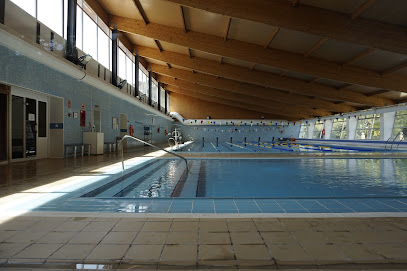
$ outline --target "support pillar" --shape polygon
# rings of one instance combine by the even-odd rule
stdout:
[[[77,64],[78,60],[78,54],[76,46],[76,32],[77,4],[77,0],[68,0],[67,22],[67,28],[66,59],[67,59],[72,62],[76,64]]]
[[[118,84],[117,79],[117,56],[118,52],[117,43],[118,32],[115,26],[114,29],[112,31],[112,84],[115,86],[119,85]]]

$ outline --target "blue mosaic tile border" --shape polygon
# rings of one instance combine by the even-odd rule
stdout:
[[[313,213],[349,213],[372,212],[407,212],[407,198],[356,198],[334,199],[242,199],[205,198],[203,199],[181,198],[165,198],[143,199],[103,199],[79,198],[81,199],[61,200],[56,200],[52,202],[46,203],[39,207],[27,210],[28,211],[77,212],[82,212],[145,213],[208,213],[212,214],[221,213]]]

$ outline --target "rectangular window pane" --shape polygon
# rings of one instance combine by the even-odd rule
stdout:
[[[126,57],[123,51],[119,49],[118,52],[118,76],[122,79],[126,79]]]
[[[356,134],[355,138],[358,139],[380,139],[380,114],[372,114],[370,115],[360,116],[358,120]]]
[[[158,88],[156,83],[154,81],[152,84],[152,101],[157,102],[157,95],[158,97],[157,93],[158,94],[157,92]]]
[[[110,57],[109,56],[109,39],[107,35],[99,28],[98,29],[98,62],[102,65],[107,68],[109,68]]]
[[[77,7],[77,13],[76,32],[76,47],[83,51],[83,22],[82,17],[83,19],[83,13],[82,9],[78,6]]]
[[[67,39],[67,22],[68,6],[68,0],[64,0],[64,19],[63,30],[64,34],[63,38],[66,39]]]
[[[38,6],[37,15],[37,19],[51,29],[56,33],[62,37],[63,35],[63,5],[62,0],[37,0]]]
[[[167,92],[167,111],[170,112],[170,106],[169,108],[170,103],[169,100],[170,96]]]
[[[126,75],[127,83],[131,85],[133,85],[133,63],[127,56],[126,59]]]
[[[36,16],[36,0],[10,0],[22,9],[28,13],[33,17],[35,18]]]
[[[160,107],[163,108],[165,107],[165,90],[162,88],[161,87],[160,96],[161,94],[160,99]]]
[[[97,50],[97,26],[93,20],[88,16],[85,14],[83,14],[83,51],[86,53],[91,55],[94,60],[98,61]]]

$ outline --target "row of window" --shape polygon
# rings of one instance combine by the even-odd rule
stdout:
[[[76,38],[76,46],[85,53],[91,55],[93,59],[106,68],[112,70],[112,45],[112,32],[109,28],[86,3],[81,0],[77,0],[77,7]],[[59,35],[65,39],[67,38],[67,8],[68,0],[10,0]],[[126,79],[128,84],[134,87],[136,82],[135,77],[136,68],[134,55],[118,40],[118,76],[122,79]],[[139,90],[143,96],[148,97],[148,73],[143,66],[139,68]],[[158,103],[158,83],[153,79],[152,90],[152,102]],[[161,101],[160,107],[165,108],[165,89],[160,89]],[[168,99],[167,101],[167,109],[168,107]]]
[[[371,114],[369,115],[362,115],[358,117],[357,125],[356,130],[355,139],[380,139],[380,128],[381,114]],[[337,118],[332,121],[332,128],[331,132],[330,139],[347,139],[347,118]],[[393,136],[399,135],[401,139],[404,136],[403,131],[406,131],[407,127],[407,110],[402,111],[397,111],[394,122],[393,131]],[[321,121],[317,121],[315,124],[314,129],[312,133],[312,138],[315,139],[324,138],[325,128],[325,122]],[[299,138],[308,138],[308,131],[309,127],[310,127],[308,123],[302,123]]]

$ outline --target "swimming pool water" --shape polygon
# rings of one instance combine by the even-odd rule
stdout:
[[[114,198],[266,198],[284,199],[331,198],[390,197],[407,197],[407,159],[311,159],[189,159],[187,171],[184,161],[173,159],[156,159],[140,166],[135,167],[124,176],[113,180],[105,180],[96,188],[90,190],[81,197]]]

